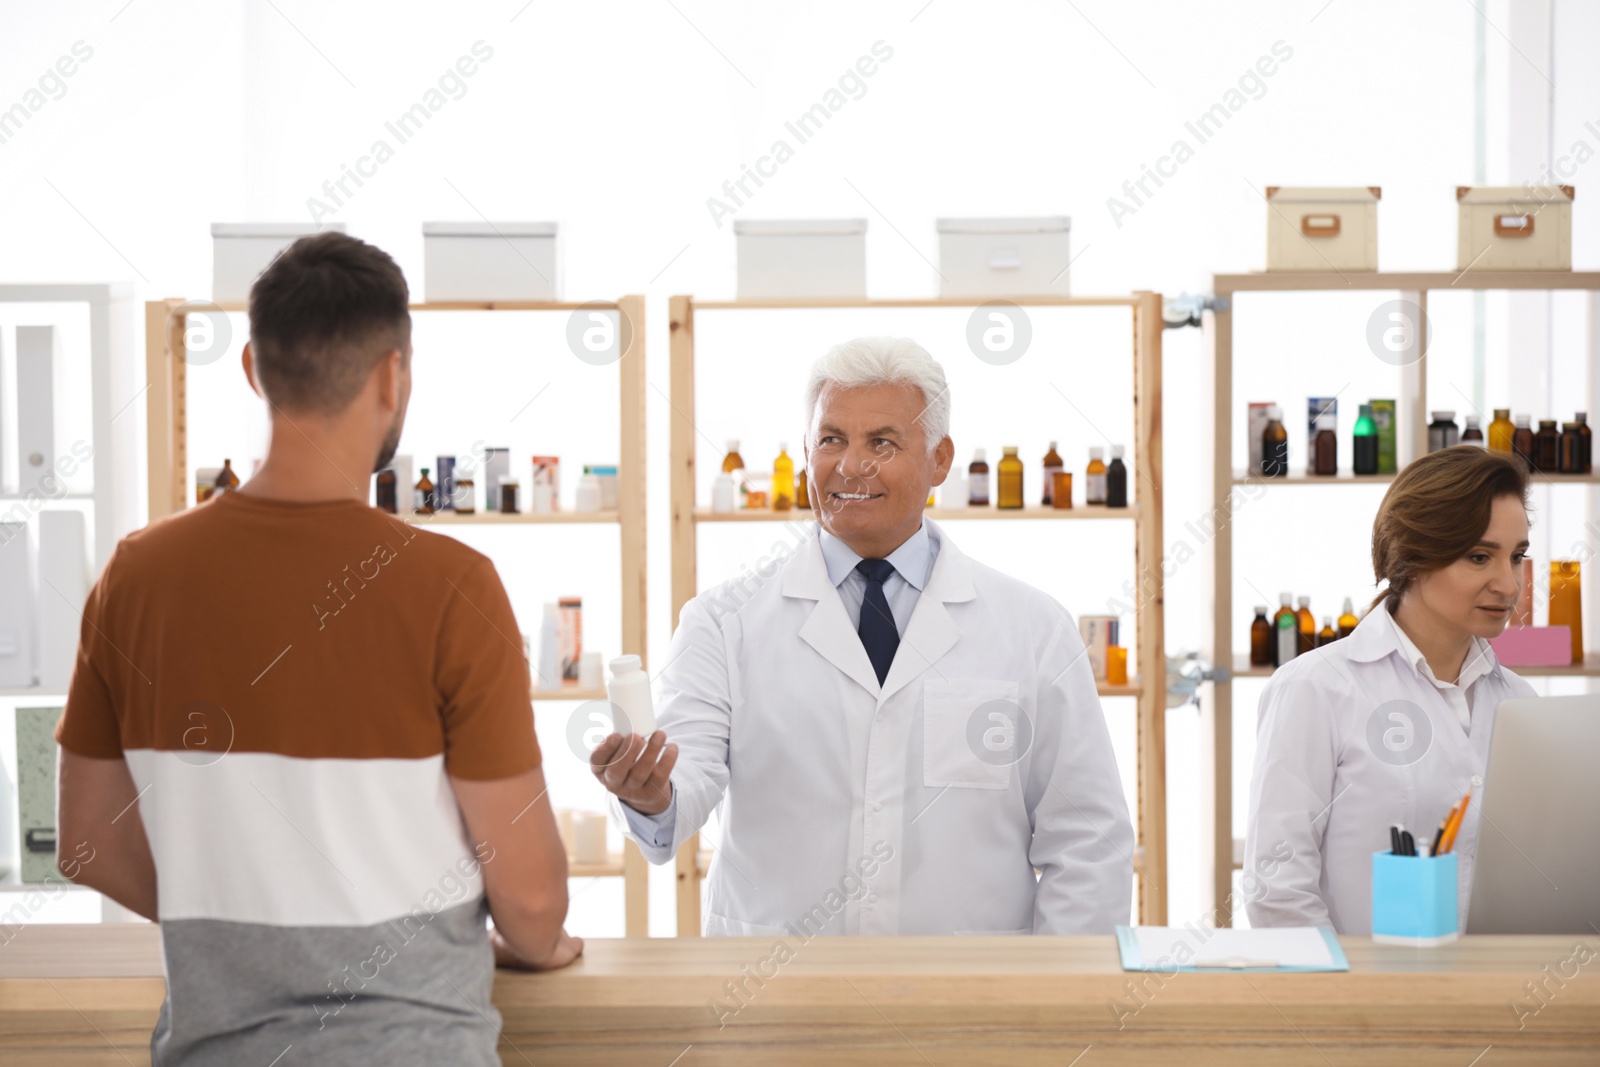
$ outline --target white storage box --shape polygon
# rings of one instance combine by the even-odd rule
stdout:
[[[300,237],[328,230],[346,232],[344,223],[315,224],[311,223],[213,223],[210,228],[213,239],[213,302],[225,304],[247,303],[250,287],[281,250]]]
[[[1070,219],[1064,216],[1025,218],[950,218],[937,220],[941,296],[1068,296]]]
[[[1267,270],[1313,272],[1344,271],[1377,272],[1377,205],[1382,193],[1380,187],[1267,187]]]
[[[90,587],[88,536],[84,513],[76,510],[48,509],[38,513],[39,538],[37,560],[41,590],[50,593],[38,600],[39,635],[37,658],[39,684],[47,691],[65,693],[74,667],[83,616],[82,612]]]
[[[1571,206],[1574,195],[1573,186],[1541,186],[1530,189],[1515,187],[1462,187],[1456,189],[1459,217],[1458,270],[1571,270]]]
[[[834,220],[734,220],[737,251],[737,295],[739,299],[834,298],[866,298],[866,272],[865,219]]]
[[[562,290],[562,260],[558,222],[478,222],[423,222],[425,272],[424,279],[425,300],[429,302],[517,302],[560,301]]]
[[[27,521],[13,522],[0,522],[0,688],[27,689],[37,685],[37,603],[38,589],[33,528]]]
[[[58,459],[67,449],[62,433],[65,410],[64,381],[65,367],[55,325],[17,325],[16,330],[17,446],[20,493],[39,492],[48,497],[60,496],[65,487],[57,469]]]

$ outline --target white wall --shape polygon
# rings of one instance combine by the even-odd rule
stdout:
[[[420,290],[422,219],[560,219],[566,224],[568,297],[649,294],[651,646],[660,662],[668,637],[666,297],[732,295],[733,234],[706,206],[879,40],[894,50],[864,89],[739,209],[737,217],[866,216],[873,295],[932,294],[935,216],[1070,213],[1076,293],[1205,291],[1211,273],[1262,267],[1266,184],[1382,185],[1380,258],[1384,269],[1447,269],[1455,263],[1455,185],[1473,181],[1476,20],[1487,18],[1489,180],[1520,184],[1544,150],[1582,138],[1600,149],[1600,84],[1585,52],[1597,38],[1594,9],[1576,0],[1482,3],[1340,0],[1046,4],[952,0],[792,5],[708,2],[374,4],[247,0],[223,4],[140,1],[42,7],[0,3],[0,107],[9,107],[79,40],[94,54],[0,149],[0,280],[134,278],[144,298],[209,296],[210,221],[306,219],[308,204],[480,40],[494,53],[425,126],[330,216],[394,253]],[[958,450],[1019,442],[1034,474],[1045,438],[1058,436],[1073,467],[1104,433],[1046,386],[1078,398],[1104,395],[1110,421],[1126,418],[1126,362],[1114,335],[1063,332],[1055,361],[983,379],[949,323],[854,316],[762,333],[731,325],[705,331],[698,429],[713,443],[738,435],[753,466],[798,437],[797,371],[827,341],[861,329],[912,331],[973,383],[955,396]],[[514,438],[521,458],[560,443],[570,465],[602,458],[614,423],[605,376],[574,365],[551,328],[496,324],[469,338],[429,325],[418,355],[435,388],[419,393],[403,448],[420,456],[462,450],[483,430]],[[1169,540],[1209,508],[1205,354],[1199,330],[1166,335],[1166,497]],[[615,543],[538,534],[494,544],[527,630],[541,601],[564,591],[589,597],[593,640],[615,649],[616,618],[606,605]],[[1546,392],[1518,400],[1547,410],[1585,357],[1569,317],[1551,318],[1546,343],[1524,347],[1529,311],[1489,301],[1485,404],[1533,371]],[[1284,403],[1341,384],[1308,367],[1329,353],[1364,363],[1363,306],[1323,321],[1296,320],[1238,352],[1241,368],[1301,367],[1282,384]],[[193,463],[210,466],[227,453],[244,472],[264,445],[260,420],[229,359],[197,373]],[[1099,568],[1132,566],[1121,544],[1076,539],[1019,559],[984,533],[962,533],[974,551],[1021,573],[1049,569],[1054,590],[1075,613],[1099,608]],[[1172,916],[1203,911],[1196,787],[1194,713],[1172,715]],[[1371,583],[1365,572],[1304,557],[1252,577],[1262,587],[1314,590],[1319,614]],[[1166,594],[1169,651],[1199,646],[1209,615],[1200,558],[1174,573]],[[1184,125],[1221,100],[1280,41],[1291,50],[1215,136],[1199,145]],[[1576,175],[1574,263],[1600,263],[1591,162]],[[582,768],[559,747],[560,722],[543,721],[558,803],[589,802]],[[579,932],[621,932],[616,884],[587,890],[573,905]],[[1126,191],[1182,137],[1194,156],[1136,200]],[[717,568],[760,555],[770,539],[727,535]],[[1108,703],[1131,785],[1131,712]],[[1539,113],[1522,63],[1538,63],[1556,86]],[[656,882],[656,932],[671,932],[671,882]],[[1366,517],[1297,516],[1365,531]],[[1530,117],[1549,127],[1542,141],[1521,139]],[[1240,689],[1240,721],[1252,718],[1253,696]],[[575,590],[568,573],[605,575]]]

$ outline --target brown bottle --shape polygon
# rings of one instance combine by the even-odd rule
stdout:
[[[1535,435],[1533,448],[1534,470],[1541,472],[1560,472],[1560,434],[1555,420],[1540,420],[1538,431]]]
[[[1048,507],[1053,506],[1054,474],[1065,470],[1063,461],[1056,449],[1057,441],[1050,441],[1048,450],[1042,460],[1043,468],[1043,490],[1041,498],[1042,505]]]
[[[375,494],[376,508],[392,514],[398,513],[397,482],[397,473],[391,468],[386,468],[376,473]]]
[[[1524,414],[1516,416],[1516,425],[1513,433],[1512,448],[1513,452],[1522,459],[1528,470],[1534,470],[1534,453],[1535,445],[1533,432],[1530,426],[1530,417]]]
[[[1333,476],[1337,474],[1337,440],[1331,416],[1325,413],[1317,415],[1316,422],[1317,430],[1313,447],[1313,473],[1320,476]]]
[[[1587,474],[1592,472],[1592,433],[1587,423],[1587,412],[1580,411],[1575,413],[1575,418],[1581,443],[1581,450],[1580,473]]]
[[[1018,447],[1003,447],[1003,455],[998,465],[997,480],[998,497],[997,506],[1001,509],[1021,509],[1024,505],[1024,473],[1023,464],[1018,455]]]
[[[1318,632],[1316,644],[1319,648],[1332,643],[1338,639],[1338,635],[1333,625],[1333,620],[1331,616],[1325,616],[1322,629]]]
[[[1285,477],[1288,473],[1288,439],[1287,432],[1281,421],[1281,408],[1277,405],[1273,405],[1268,408],[1268,421],[1262,436],[1262,474],[1268,477]]]
[[[1354,613],[1352,599],[1347,597],[1344,602],[1341,614],[1338,620],[1338,638],[1348,637],[1360,623]]]
[[[1303,654],[1310,651],[1316,647],[1316,637],[1317,631],[1315,619],[1309,608],[1309,597],[1302,597],[1298,598],[1298,609],[1295,614],[1299,633],[1299,642],[1297,654]]]
[[[795,506],[799,509],[810,509],[808,491],[807,472],[803,466],[797,473]]]
[[[1256,606],[1255,611],[1255,618],[1251,625],[1250,637],[1251,641],[1250,663],[1252,667],[1267,666],[1274,666],[1273,647],[1273,629],[1266,616],[1267,606]]]
[[[414,509],[417,514],[434,514],[437,504],[435,487],[429,476],[429,468],[423,467],[421,471],[421,477],[415,487],[415,502]]]
[[[1578,430],[1579,423],[1567,422],[1562,425],[1560,440],[1560,473],[1582,474],[1582,452],[1583,442]]]
[[[975,449],[974,458],[968,469],[968,484],[969,506],[989,507],[989,467],[986,461],[984,448]]]
[[[1115,444],[1112,448],[1112,459],[1107,468],[1106,477],[1106,506],[1112,508],[1124,508],[1128,506],[1127,487],[1127,471],[1123,460],[1124,446]]]
[[[1494,418],[1489,426],[1488,445],[1489,450],[1507,453],[1513,452],[1513,440],[1515,428],[1509,416],[1509,409],[1494,409]]]
[[[215,489],[219,492],[233,490],[239,488],[240,482],[231,466],[231,460],[225,458],[224,465],[215,482]]]

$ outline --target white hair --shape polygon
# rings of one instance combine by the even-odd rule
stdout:
[[[834,346],[812,365],[806,393],[806,425],[808,435],[813,428],[818,400],[824,387],[831,383],[846,388],[900,383],[917,386],[923,399],[923,408],[917,419],[922,424],[930,453],[949,432],[951,401],[943,368],[924,348],[908,338],[878,337],[860,337]]]

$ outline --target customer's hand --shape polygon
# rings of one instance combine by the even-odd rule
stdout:
[[[591,770],[606,789],[635,810],[646,815],[658,815],[669,807],[672,799],[672,787],[669,776],[678,756],[678,745],[667,743],[664,732],[657,730],[648,739],[638,734],[623,735],[612,733],[591,752]]]
[[[533,971],[549,971],[567,966],[582,954],[584,944],[581,938],[571,937],[563,928],[551,953],[542,960],[536,962],[530,961],[515,951],[496,928],[490,927],[489,934],[496,966]]]

